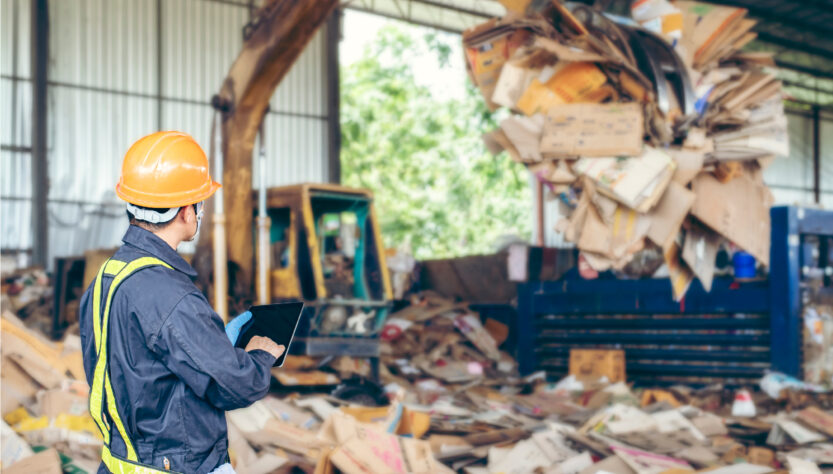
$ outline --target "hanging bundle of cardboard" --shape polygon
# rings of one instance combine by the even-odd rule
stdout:
[[[763,182],[762,171],[776,156],[788,155],[787,125],[782,105],[781,84],[769,71],[774,65],[771,54],[741,52],[741,48],[755,38],[746,10],[687,1],[645,0],[634,2],[632,16],[639,22],[607,15],[584,5],[570,7],[553,2],[503,1],[508,14],[465,31],[463,38],[470,76],[492,109],[506,107],[513,113],[483,139],[494,154],[505,150],[512,159],[526,165],[559,202],[562,217],[555,228],[580,249],[583,260],[597,271],[623,269],[640,254],[653,253],[667,265],[677,299],[682,297],[695,275],[710,290],[717,248],[728,241],[767,265],[769,256],[769,208],[773,198]],[[642,272],[650,275],[658,265]]]

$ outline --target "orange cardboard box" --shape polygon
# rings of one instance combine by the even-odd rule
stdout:
[[[581,380],[595,380],[605,375],[613,383],[626,380],[625,363],[625,354],[623,350],[572,349],[570,352],[569,369],[569,374]]]

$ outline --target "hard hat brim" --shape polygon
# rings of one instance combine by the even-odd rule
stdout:
[[[196,190],[191,190],[187,192],[170,194],[154,194],[144,193],[126,186],[121,180],[115,187],[116,194],[123,200],[132,204],[143,207],[159,209],[181,207],[204,201],[211,197],[223,185],[211,179],[206,185]]]

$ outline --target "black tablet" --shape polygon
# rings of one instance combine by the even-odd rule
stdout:
[[[298,324],[304,306],[303,302],[290,302],[285,303],[255,306],[250,307],[249,310],[252,314],[252,319],[243,326],[237,340],[236,347],[245,348],[253,336],[261,336],[270,338],[276,343],[285,347],[284,353],[278,358],[273,366],[279,367],[283,365],[286,355],[289,351],[290,345]]]

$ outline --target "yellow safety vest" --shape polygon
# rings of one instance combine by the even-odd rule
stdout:
[[[109,373],[108,360],[108,341],[110,308],[114,294],[122,282],[132,274],[141,269],[159,265],[170,268],[171,266],[159,259],[151,257],[142,257],[127,263],[109,258],[102,266],[97,275],[93,292],[93,323],[96,351],[97,355],[92,386],[90,390],[89,410],[104,439],[102,450],[102,461],[111,472],[119,474],[142,474],[171,473],[151,466],[139,463],[135,449],[118,412]],[[107,411],[126,447],[127,453],[126,459],[112,453],[110,449],[110,423],[104,416],[104,407],[105,393],[106,399]],[[115,276],[107,292],[103,314],[101,310],[101,299],[103,287],[103,276],[105,275]]]

